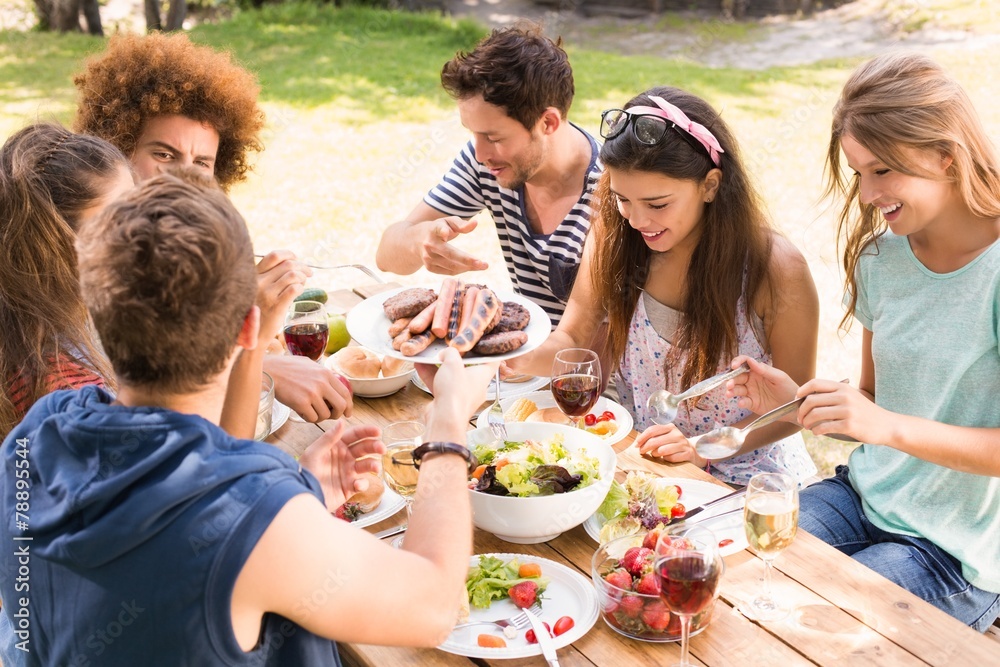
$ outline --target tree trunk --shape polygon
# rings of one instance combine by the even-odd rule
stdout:
[[[170,0],[167,17],[166,31],[175,31],[183,29],[183,23],[186,13],[186,0]]]
[[[50,31],[53,27],[52,8],[49,0],[34,0],[39,29],[42,31]]]
[[[144,0],[145,15],[147,32],[158,31],[162,29],[160,14],[160,4],[159,0]]]
[[[89,34],[97,36],[104,36],[101,21],[98,0],[82,0],[82,9],[86,21]]]
[[[63,32],[73,32],[80,31],[80,0],[52,0],[51,5],[51,28]]]

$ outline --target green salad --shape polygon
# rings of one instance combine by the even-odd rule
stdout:
[[[470,485],[474,490],[493,495],[525,497],[562,493],[588,486],[600,478],[600,462],[598,458],[587,454],[586,447],[571,451],[565,446],[563,434],[557,434],[545,441],[528,440],[522,441],[506,441],[498,446],[487,444],[473,446],[473,452],[481,463],[474,486]]]

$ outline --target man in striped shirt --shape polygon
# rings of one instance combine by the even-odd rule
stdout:
[[[485,262],[449,244],[452,239],[475,228],[477,223],[469,218],[486,209],[491,212],[514,290],[539,304],[557,325],[574,282],[590,221],[592,196],[600,171],[597,143],[589,134],[566,119],[574,92],[572,71],[560,41],[546,38],[537,24],[521,22],[514,26],[495,30],[469,53],[460,53],[442,68],[442,86],[457,100],[461,121],[474,135],[440,181],[404,220],[391,225],[383,234],[376,257],[379,269],[407,275],[423,267],[434,273],[450,275],[488,268]]]

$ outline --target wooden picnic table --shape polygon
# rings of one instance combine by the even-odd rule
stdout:
[[[690,640],[692,664],[709,666],[878,665],[986,666],[1000,664],[1000,645],[968,627],[802,530],[790,546],[774,561],[773,592],[794,609],[783,621],[767,623],[752,622],[738,611],[741,602],[751,599],[760,592],[765,564],[747,549],[725,558],[726,567],[713,620],[706,630]],[[621,636],[600,619],[583,638],[558,651],[561,666],[666,665],[680,660],[679,643],[648,643]],[[371,667],[422,665],[450,667],[543,665],[543,657],[514,660],[472,659],[433,649],[418,649],[341,643],[339,647],[344,664]],[[544,544],[515,546],[477,528],[474,537],[475,553],[514,552],[538,556],[575,568],[588,580],[596,544],[579,526]],[[404,419],[419,419],[430,397],[411,383],[393,396],[371,399],[355,397],[352,423],[380,425]],[[659,475],[723,484],[691,464],[662,464],[640,457],[634,445],[635,431],[615,445],[620,470],[645,469]],[[267,440],[297,455],[333,422],[312,424],[289,421]],[[330,294],[331,303],[346,310],[368,296],[395,284],[363,287]],[[366,529],[375,532],[404,522],[404,511]]]

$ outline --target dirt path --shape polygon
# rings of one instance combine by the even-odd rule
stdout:
[[[657,27],[662,17],[650,15],[639,18],[624,18],[608,16],[587,16],[575,11],[553,11],[528,0],[448,0],[452,14],[473,16],[489,26],[508,25],[521,16],[543,22],[549,34],[562,36],[570,45],[625,54],[683,58],[712,67],[732,67],[750,69],[802,65],[833,58],[870,56],[894,44],[915,49],[947,44],[971,48],[1000,44],[1000,35],[977,35],[964,31],[928,27],[912,32],[904,32],[901,27],[908,17],[905,13],[891,17],[883,10],[885,0],[860,0],[834,9],[818,12],[810,18],[775,16],[748,22],[744,36],[737,41],[730,38],[734,33],[720,17],[691,13],[682,15],[689,20],[681,27]]]

